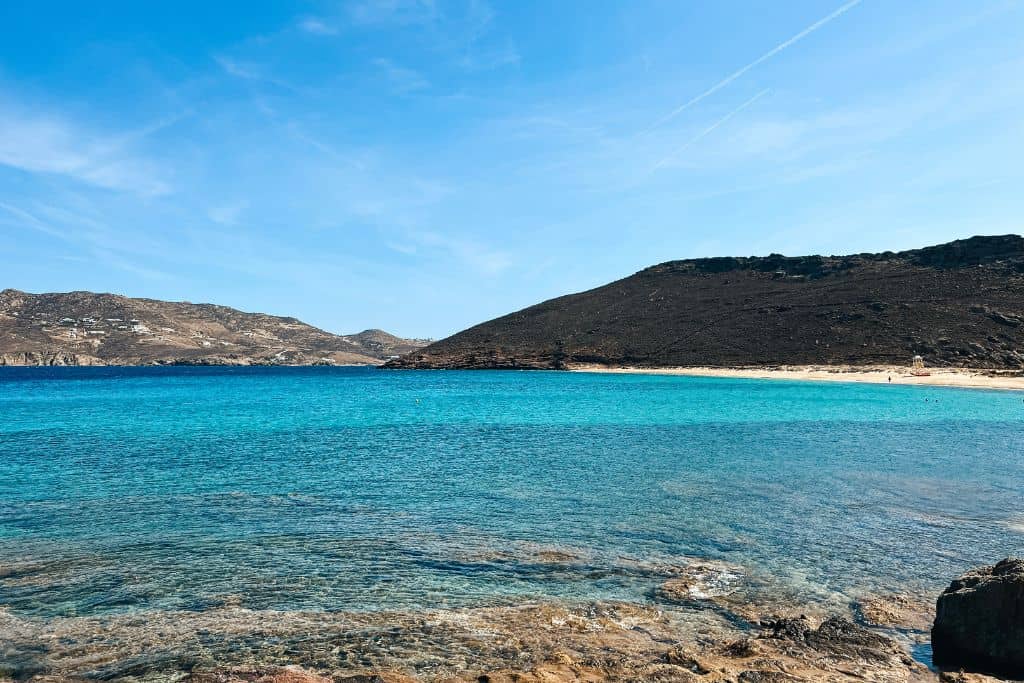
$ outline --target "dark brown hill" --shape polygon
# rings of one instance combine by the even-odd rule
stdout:
[[[10,289],[0,292],[0,365],[140,365],[165,364],[271,365],[348,364],[379,365],[387,359],[423,346],[427,342],[402,339],[375,329],[352,335],[334,335],[293,318],[243,312],[224,306],[161,301],[87,292],[32,294]]]
[[[613,366],[710,366],[721,367],[822,364],[908,364],[915,353],[923,356],[928,365],[1004,369],[1024,366],[1024,237],[1011,235],[972,238],[912,251],[840,256],[709,258],[666,262],[593,290],[556,298],[468,329],[385,365],[394,368],[562,368],[574,363],[595,363]]]

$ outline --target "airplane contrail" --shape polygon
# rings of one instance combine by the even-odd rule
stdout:
[[[700,94],[694,97],[657,121],[643,132],[647,132],[662,125],[674,118],[687,109],[726,86],[750,70],[784,50],[860,4],[864,0],[850,0],[828,15],[812,24],[790,38],[776,46],[753,61],[733,73]]]
[[[770,89],[764,89],[738,106],[674,150],[651,168],[652,173],[668,163],[673,158],[686,149],[715,130],[761,98],[770,93]]]

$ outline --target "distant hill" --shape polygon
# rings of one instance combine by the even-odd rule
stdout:
[[[924,356],[927,365],[1007,369],[1024,368],[1024,237],[1010,235],[994,237],[976,237],[912,251],[836,256],[707,258],[666,262],[596,289],[553,299],[475,326],[389,363],[390,368],[562,368],[577,362],[616,366],[711,366],[722,367],[819,364],[908,364],[915,353]]]
[[[0,365],[140,365],[169,364],[244,365],[380,364],[389,358],[413,351],[428,342],[402,339],[376,329],[352,335],[335,335],[291,318],[244,312],[218,305],[160,301],[86,292],[31,294],[7,288],[0,293]]]

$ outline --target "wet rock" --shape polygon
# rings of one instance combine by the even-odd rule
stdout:
[[[823,668],[827,668],[837,662],[844,662],[849,667],[870,669],[884,665],[896,666],[900,663],[910,667],[914,662],[896,642],[880,634],[855,624],[844,618],[835,616],[827,619],[816,629],[807,617],[781,619],[763,624],[760,639],[773,641],[776,648],[789,655]]]
[[[817,650],[834,656],[857,660],[879,660],[895,654],[905,656],[901,649],[891,640],[875,632],[859,626],[842,617],[831,617],[805,637],[805,642]]]
[[[635,675],[630,677],[632,680],[641,681],[645,683],[693,683],[702,680],[701,676],[685,668],[669,664],[651,664],[640,669]],[[614,678],[609,678],[608,680],[614,680]]]
[[[723,649],[724,655],[728,657],[741,658],[747,658],[756,656],[761,652],[755,641],[749,638],[745,638],[729,642]]]
[[[856,604],[856,611],[866,624],[873,626],[905,629],[917,631],[928,631],[934,619],[934,606],[927,601],[912,596],[899,594],[866,597]]]
[[[672,603],[685,604],[697,601],[707,601],[725,597],[735,592],[742,577],[741,573],[738,569],[725,565],[710,563],[696,563],[682,569],[678,575],[662,583],[655,592],[655,596],[661,600]]]
[[[38,620],[0,615],[0,643],[9,644],[10,652],[46,662],[47,674],[20,676],[36,683],[90,680],[187,681],[191,683],[493,683],[607,683],[807,681],[835,683],[917,683],[936,678],[917,678],[922,671],[895,642],[843,620],[776,619],[751,632],[727,617],[724,609],[704,610],[660,608],[637,603],[599,602],[382,613],[255,611],[237,607],[218,607],[200,611],[151,611],[146,614]]]
[[[682,648],[677,647],[667,652],[665,656],[665,662],[669,664],[687,669],[689,671],[702,675],[709,673],[709,670],[703,666],[699,660],[691,653]]]
[[[958,672],[943,672],[940,677],[941,683],[1000,683],[1000,679],[993,678],[985,675],[970,673],[960,671]]]
[[[567,667],[554,664],[544,664],[530,671],[501,670],[466,678],[456,678],[444,679],[446,683],[515,683],[602,683],[608,679],[601,669],[594,670],[583,668]],[[662,676],[655,676],[648,680],[667,680]]]
[[[206,672],[195,672],[188,679],[189,683],[330,683],[330,679],[295,667],[252,667],[210,671]]]
[[[1006,559],[994,565],[971,570],[953,581],[938,599],[935,622],[932,631],[932,641],[935,663],[944,668],[962,668],[967,670],[999,674],[1024,679],[1024,559]]]
[[[789,617],[765,620],[760,623],[761,630],[757,637],[761,639],[784,641],[803,643],[809,634],[815,629],[808,617],[802,615],[798,617]]]
[[[384,674],[360,674],[352,676],[336,676],[332,679],[334,683],[415,683],[415,679],[413,679],[401,674],[386,673]]]
[[[797,681],[802,681],[803,679],[781,672],[776,671],[748,670],[740,673],[738,679],[739,683],[784,683]]]
[[[192,673],[186,680],[190,683],[413,683],[414,679],[402,674],[386,672],[359,674],[347,674],[331,676],[314,673],[295,666],[269,666],[265,667],[242,667]]]

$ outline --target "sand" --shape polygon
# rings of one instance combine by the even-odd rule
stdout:
[[[667,367],[661,368],[621,367],[578,364],[569,368],[574,371],[622,374],[650,374],[708,377],[821,381],[936,386],[1014,390],[1024,390],[1024,375],[1012,374],[1008,371],[949,368],[936,368],[926,369],[927,375],[913,375],[908,367],[876,366],[790,366],[727,368],[703,367]]]

